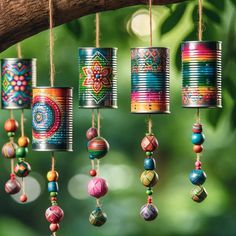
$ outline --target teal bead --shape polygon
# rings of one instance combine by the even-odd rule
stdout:
[[[90,160],[94,160],[96,158],[94,156],[90,154],[89,157]]]
[[[58,192],[59,188],[58,187],[58,183],[54,181],[50,182],[48,182],[48,192]]]
[[[26,157],[26,156],[28,152],[28,148],[26,147],[18,147],[16,150],[16,157],[18,158],[22,158]]]
[[[205,140],[205,136],[201,133],[193,133],[192,136],[192,143],[195,145],[199,145],[203,144]]]
[[[9,138],[12,137],[16,136],[15,135],[15,132],[8,132],[7,134]]]
[[[203,170],[199,169],[194,169],[196,170],[192,170],[190,173],[189,178],[192,184],[197,185],[201,185],[205,182],[206,178],[207,177],[205,172]]]
[[[144,161],[144,169],[147,170],[154,170],[156,167],[156,163],[154,158],[145,158]]]

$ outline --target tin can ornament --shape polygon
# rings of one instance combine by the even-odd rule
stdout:
[[[221,79],[221,50],[222,46],[220,41],[188,41],[182,43],[182,74],[183,78],[182,83],[182,103],[184,108],[197,108],[197,119],[192,129],[192,137],[193,151],[196,155],[195,169],[190,172],[189,177],[190,182],[195,186],[191,192],[191,196],[192,200],[199,203],[203,201],[208,196],[206,189],[202,186],[207,178],[206,174],[202,169],[201,156],[203,149],[203,145],[205,138],[202,125],[200,121],[200,108],[221,108],[222,104]]]
[[[34,86],[36,82],[36,59],[9,58],[1,60],[1,75],[2,105],[2,109],[6,109],[10,110],[10,118],[4,123],[4,128],[9,138],[9,142],[4,145],[2,149],[2,155],[6,158],[11,160],[11,169],[10,180],[7,181],[5,185],[5,191],[9,194],[15,194],[21,191],[22,188],[22,193],[19,200],[23,203],[26,202],[28,198],[25,192],[24,177],[28,176],[31,170],[30,164],[24,160],[28,153],[28,147],[30,140],[25,134],[24,129],[24,109],[31,109],[32,95],[32,86]],[[18,122],[14,119],[13,110],[21,110],[21,135],[18,140],[18,145],[13,141],[19,126]],[[19,158],[17,164],[14,163],[15,158]],[[22,181],[17,180],[16,176],[22,178]]]
[[[158,209],[153,203],[152,194],[153,196],[153,187],[159,182],[159,177],[155,170],[156,168],[156,161],[154,156],[159,146],[158,140],[152,132],[152,123],[151,114],[166,114],[170,113],[169,80],[169,48],[153,47],[148,47],[144,48],[132,48],[131,51],[131,113],[148,114],[148,131],[141,142],[141,147],[147,156],[144,160],[144,171],[141,175],[140,180],[142,184],[146,187],[147,203],[143,205],[140,211],[141,217],[146,221],[153,221],[158,215]]]

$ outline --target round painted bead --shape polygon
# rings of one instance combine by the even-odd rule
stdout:
[[[148,187],[152,187],[157,183],[159,179],[158,175],[155,171],[151,170],[145,170],[142,174],[140,178],[141,183],[145,186]]]
[[[194,145],[193,147],[193,151],[196,153],[201,153],[203,149],[203,146],[201,145]]]
[[[156,163],[154,158],[145,158],[144,161],[144,169],[147,170],[154,170],[156,167]]]
[[[158,148],[158,144],[159,145],[157,140],[155,136],[151,134],[147,134],[142,140],[141,142],[141,146],[143,150],[143,151],[148,152],[153,152]]]
[[[12,159],[10,158],[15,158],[16,154],[16,150],[17,146],[15,143],[9,142],[5,144],[4,145],[2,149],[2,154],[5,158]]]
[[[59,177],[59,175],[57,171],[50,171],[47,173],[47,177],[48,181],[51,181],[49,182],[53,181],[57,181]]]
[[[60,222],[63,218],[64,217],[64,213],[62,209],[58,206],[52,206],[48,208],[45,213],[45,216],[48,222],[56,224]]]
[[[28,148],[26,147],[18,147],[16,150],[16,157],[18,158],[22,158],[26,157],[26,156],[28,153]]]
[[[96,177],[97,173],[95,169],[91,169],[93,170],[89,170],[91,171],[89,172],[90,176],[94,177],[95,175]]]
[[[86,133],[86,136],[88,140],[92,140],[94,138],[98,136],[98,133],[96,128],[94,127],[92,127],[88,129]]]
[[[23,203],[27,202],[28,198],[27,199],[27,195],[23,194],[20,196],[20,201]]]
[[[109,145],[107,141],[104,138],[100,137],[96,137],[94,138],[88,142],[87,147],[89,154],[94,158],[100,159],[101,158],[105,156],[109,150]]]
[[[158,215],[158,210],[155,205],[151,204],[146,204],[141,208],[140,212],[141,218],[142,216],[144,220],[147,221],[151,221],[155,219]]]
[[[23,162],[18,162],[15,167],[14,169],[14,173],[19,177],[25,177],[30,173],[31,169],[31,167],[28,162],[22,161]]]
[[[6,182],[5,187],[5,189],[6,193],[10,194],[14,194],[18,193],[21,189],[21,185],[19,181],[17,179],[13,178],[14,179],[10,179]]]
[[[8,132],[7,134],[9,138],[12,137],[16,136],[15,135],[15,132]]]
[[[104,196],[108,191],[108,186],[106,180],[102,178],[95,178],[91,179],[88,185],[88,193],[92,196],[96,198],[99,198]]]
[[[207,177],[205,172],[203,170],[199,169],[194,169],[196,170],[192,170],[190,173],[189,178],[192,184],[197,185],[201,185],[205,182],[206,178]]]
[[[28,146],[30,142],[29,138],[25,136],[21,136],[18,140],[18,145],[21,147],[27,147]]]
[[[5,131],[8,132],[16,132],[17,128],[18,130],[18,126],[19,126],[17,121],[13,119],[9,119],[5,122],[4,127]]]
[[[193,201],[200,203],[205,200],[208,194],[205,188],[201,186],[195,186],[192,190],[190,194]]]
[[[53,182],[48,182],[48,192],[58,192],[59,190],[58,186],[58,182],[52,181]]]
[[[55,232],[58,231],[59,227],[59,224],[53,223],[51,223],[49,227],[49,228],[51,232]]]
[[[89,220],[90,224],[91,224],[95,226],[101,226],[107,221],[107,217],[106,213],[105,213],[101,210],[102,209],[98,207],[93,211],[92,212],[89,217]]]
[[[198,123],[195,123],[192,128],[192,132],[195,133],[201,133],[202,131],[202,125]]]
[[[204,143],[205,139],[204,134],[200,133],[193,133],[192,136],[192,143],[195,145],[200,145]]]

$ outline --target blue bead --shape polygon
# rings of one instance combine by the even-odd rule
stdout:
[[[205,139],[204,135],[201,133],[193,133],[192,136],[192,143],[195,145],[200,145],[204,143]]]
[[[154,170],[156,168],[156,164],[155,159],[151,158],[145,158],[144,161],[144,169],[147,170]]]
[[[192,170],[190,173],[189,178],[192,184],[197,185],[201,185],[205,182],[206,178],[207,177],[205,172],[204,171],[200,169],[201,170]]]
[[[58,187],[58,183],[53,181],[52,182],[48,182],[48,192],[58,192],[59,188]]]

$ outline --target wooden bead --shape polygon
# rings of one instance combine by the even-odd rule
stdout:
[[[20,197],[20,201],[23,203],[27,202],[28,199],[26,194],[22,194]]]
[[[92,196],[96,198],[99,198],[105,196],[108,191],[108,186],[106,180],[102,178],[95,178],[91,179],[88,185],[88,193]]]
[[[15,158],[16,154],[16,150],[17,146],[15,143],[9,142],[5,144],[4,145],[2,149],[2,154],[5,158],[10,159]]]
[[[193,151],[196,153],[201,153],[203,149],[203,146],[201,145],[194,145],[193,147]]]
[[[202,131],[202,125],[198,123],[197,123],[193,125],[192,130],[193,133],[201,133]]]
[[[9,138],[14,137],[15,136],[15,132],[8,132],[7,135]]]
[[[107,141],[104,138],[100,137],[96,137],[94,138],[88,142],[87,148],[89,153],[91,157],[99,159],[105,156],[109,150],[109,145]]]
[[[10,194],[12,195],[17,193],[21,190],[21,186],[20,182],[16,179],[14,178],[12,178],[8,180],[5,185],[5,189],[6,193]]]
[[[52,206],[48,208],[45,213],[45,216],[48,222],[56,224],[60,222],[63,218],[64,217],[64,213],[62,209],[58,206]]]
[[[54,181],[58,181],[59,175],[57,171],[49,171],[47,174],[47,179],[49,182]]]
[[[95,225],[93,226],[98,226],[98,227],[103,225],[107,220],[107,216],[106,213],[105,213],[101,210],[102,209],[98,207],[93,211],[92,212],[89,217],[89,220],[90,224]]]
[[[28,148],[26,147],[18,147],[16,150],[16,157],[19,158],[23,158],[27,156],[28,152]]]
[[[193,201],[200,203],[205,200],[208,194],[205,188],[201,186],[197,186],[193,188],[191,192],[191,197]]]
[[[151,204],[146,204],[141,208],[140,213],[141,217],[146,221],[151,221],[155,219],[158,215],[158,210],[155,205]]]
[[[143,151],[148,152],[154,152],[158,147],[158,142],[155,136],[151,134],[149,134],[145,136],[141,142],[141,146],[143,150]]]
[[[155,171],[151,170],[145,170],[142,174],[140,178],[141,183],[145,186],[148,187],[153,187],[158,181],[159,180],[158,175]]]
[[[22,161],[23,162],[18,162],[15,167],[14,169],[14,173],[19,177],[25,177],[30,173],[31,169],[31,167],[28,162]]]
[[[52,182],[48,182],[48,192],[58,192],[59,191],[58,184],[57,182],[53,181]]]
[[[51,232],[55,232],[58,231],[59,227],[59,224],[51,223],[49,227],[49,228]]]
[[[21,147],[27,147],[28,146],[30,142],[29,138],[25,136],[21,136],[18,140],[18,145]]]
[[[16,132],[17,128],[18,130],[18,126],[19,126],[17,121],[13,119],[9,119],[5,122],[4,127],[5,131],[8,132]]]
[[[98,136],[98,133],[96,128],[94,127],[92,127],[88,129],[86,133],[86,136],[88,140],[92,140],[94,138]]]
[[[95,169],[91,169],[93,170],[89,170],[91,171],[89,172],[90,176],[94,177],[95,175],[96,177],[97,173]]]
[[[147,170],[154,170],[156,167],[156,163],[154,158],[145,158],[144,161],[144,169]]]
[[[195,145],[199,145],[203,144],[205,140],[205,136],[201,133],[193,133],[192,136],[192,143]]]
[[[207,177],[205,172],[203,170],[199,169],[194,169],[196,170],[192,170],[190,173],[189,178],[192,184],[197,185],[202,185],[205,181]]]

